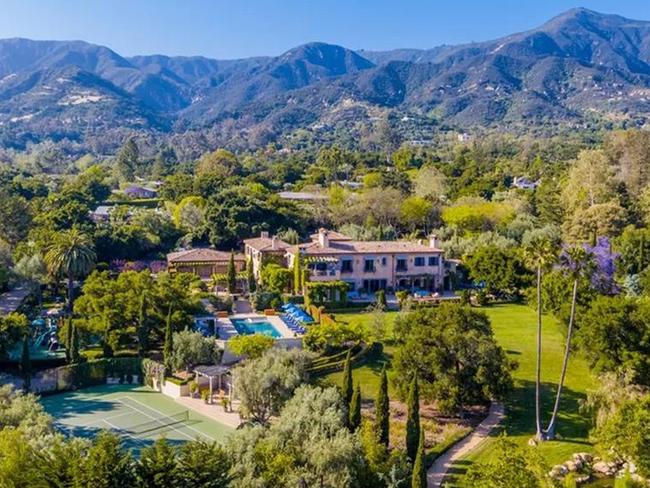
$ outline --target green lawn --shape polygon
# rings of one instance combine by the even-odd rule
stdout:
[[[362,397],[366,400],[371,400],[376,397],[378,389],[381,371],[385,364],[389,377],[391,373],[391,362],[394,349],[390,344],[385,344],[383,350],[383,355],[364,362],[360,365],[356,365],[353,369],[354,381],[361,384]],[[363,327],[372,321],[372,315],[369,313],[363,313],[354,312],[350,313],[335,313],[337,321],[345,322],[358,327]],[[342,372],[335,372],[324,376],[321,380],[322,383],[329,383],[338,385],[342,384]],[[392,329],[392,324],[398,312],[385,312],[386,325],[388,329]],[[394,397],[393,383],[389,382],[389,395]]]
[[[535,434],[534,405],[535,377],[535,338],[536,320],[535,311],[526,305],[500,304],[481,309],[490,317],[496,339],[512,359],[518,362],[518,367],[514,373],[515,389],[507,400],[507,416],[504,427],[508,434],[523,445]],[[579,413],[579,401],[584,398],[587,390],[596,386],[585,361],[574,355],[570,358],[557,430],[562,439],[541,444],[540,451],[549,464],[559,463],[569,458],[572,453],[591,449],[588,440],[589,421]],[[564,336],[558,321],[551,316],[543,316],[543,356],[542,360],[543,402],[543,422],[545,426],[549,421],[561,369],[564,344]],[[376,394],[381,367],[385,361],[390,369],[390,361],[394,348],[386,345],[384,357],[354,367],[354,379],[361,382],[363,396],[371,400]],[[369,313],[338,313],[337,319],[359,325],[369,322],[372,318]],[[461,465],[465,467],[474,461],[488,459],[491,454],[491,441],[487,441]],[[327,376],[323,379],[340,385],[342,374],[337,372]],[[385,317],[390,324],[397,313],[388,312]]]
[[[506,402],[507,416],[504,425],[505,432],[523,446],[535,434],[535,420],[534,416],[536,343],[535,339],[536,325],[535,311],[528,306],[508,304],[483,308],[491,319],[493,329],[498,342],[519,365],[514,374],[515,389]],[[588,440],[589,421],[579,411],[579,401],[584,398],[587,390],[595,387],[595,381],[585,361],[574,355],[570,358],[562,399],[557,431],[561,439],[540,444],[540,452],[547,463],[551,465],[565,461],[575,452],[591,450]],[[563,358],[564,338],[560,324],[551,316],[543,316],[542,366],[542,420],[544,427],[548,424],[552,410]],[[461,472],[473,462],[490,459],[492,441],[488,440],[458,466]]]

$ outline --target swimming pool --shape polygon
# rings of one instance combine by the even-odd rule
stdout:
[[[239,334],[243,335],[260,334],[276,338],[281,338],[282,334],[269,322],[265,320],[245,319],[231,319],[232,324]]]

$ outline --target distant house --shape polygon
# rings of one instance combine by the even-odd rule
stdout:
[[[471,136],[469,134],[465,133],[459,133],[457,136],[458,141],[463,143],[468,142],[471,140]]]
[[[526,190],[532,190],[536,189],[539,185],[540,181],[533,181],[525,177],[515,177],[513,181],[513,187]]]
[[[260,237],[248,239],[244,240],[244,253],[246,257],[252,261],[254,274],[257,279],[259,279],[261,270],[264,264],[270,261],[274,261],[280,264],[284,264],[284,259],[286,251],[291,245],[283,241],[276,236],[269,236],[269,232],[262,232]]]
[[[410,140],[406,143],[410,146],[415,147],[425,147],[432,146],[434,141],[430,140],[418,139],[420,140]]]
[[[223,274],[227,273],[228,266],[230,259],[230,253],[208,248],[195,248],[169,253],[167,257],[168,270],[172,273],[181,272],[192,273],[204,280],[209,280],[215,274]],[[235,267],[237,272],[244,271],[246,266],[246,259],[244,255],[240,254],[234,254]]]
[[[114,207],[106,205],[100,205],[93,211],[90,214],[91,219],[96,223],[107,222],[110,220],[110,214]]]
[[[128,187],[124,190],[124,194],[131,198],[145,198],[143,199],[156,198],[157,196],[157,190],[151,188],[134,185]]]
[[[327,196],[322,194],[310,192],[302,192],[285,191],[278,193],[279,197],[286,200],[311,202],[323,200],[327,199]]]
[[[353,190],[361,189],[363,187],[363,183],[354,181],[345,180],[341,180],[341,181],[336,182],[343,187],[349,188]]]

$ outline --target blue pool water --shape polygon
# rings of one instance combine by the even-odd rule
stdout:
[[[260,334],[269,336],[275,338],[281,338],[282,336],[278,330],[269,322],[264,320],[235,319],[230,319],[233,325],[239,334],[243,335]]]

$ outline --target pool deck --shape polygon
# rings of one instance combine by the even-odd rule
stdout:
[[[280,333],[282,339],[292,339],[301,337],[289,329],[279,315],[272,315],[268,316],[254,313],[248,313],[246,314],[238,314],[232,315],[227,318],[216,318],[218,330],[219,339],[227,340],[239,334],[238,333],[230,319],[246,319],[250,318],[256,320],[262,320],[267,321],[272,324],[275,329]]]

